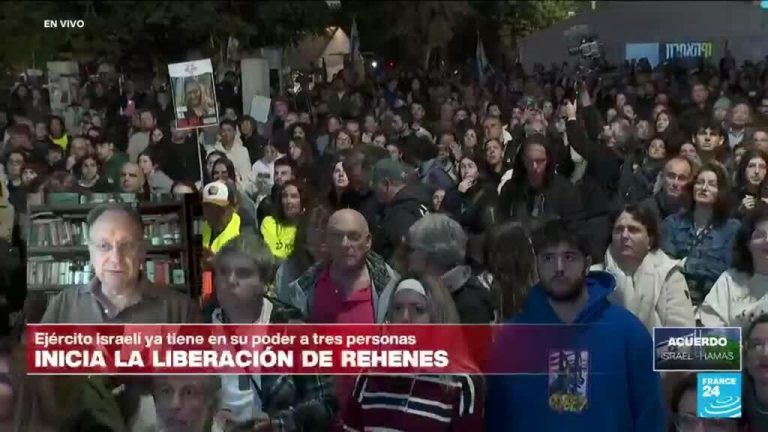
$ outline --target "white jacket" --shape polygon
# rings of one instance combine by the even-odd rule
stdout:
[[[710,327],[727,326],[746,327],[755,317],[768,312],[768,275],[758,274],[751,275],[730,269],[720,275],[701,305],[700,310],[700,318],[704,326]]]
[[[616,279],[616,289],[609,297],[610,301],[625,307],[639,318],[652,333],[654,326],[676,327],[690,327],[695,326],[694,309],[691,302],[687,284],[682,274],[677,262],[660,250],[649,252],[633,275],[629,275],[621,270],[613,257],[609,248],[605,256],[605,264],[593,266],[594,270],[603,270],[612,274]]]
[[[253,178],[252,167],[248,150],[243,144],[239,137],[235,137],[233,144],[228,151],[219,140],[215,145],[206,149],[208,154],[217,150],[225,153],[232,162],[236,172],[238,189],[248,195],[252,195],[255,191],[255,182]]]

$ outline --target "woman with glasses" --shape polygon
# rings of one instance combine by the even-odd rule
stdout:
[[[744,388],[742,392],[744,410],[742,416],[747,422],[750,431],[768,431],[768,314],[763,314],[754,319],[745,333],[746,348],[745,361]]]
[[[730,264],[735,237],[740,225],[738,220],[731,218],[731,200],[728,174],[723,166],[716,162],[707,162],[695,177],[692,187],[693,206],[691,210],[666,217],[662,225],[661,249],[672,258],[679,260],[690,292],[692,302],[697,311],[715,282]]]
[[[719,277],[702,304],[700,311],[700,318],[703,324],[708,327],[723,326],[745,326],[757,316],[768,313],[768,305],[766,301],[768,290],[768,204],[760,203],[749,216],[736,235],[733,266]]]
[[[697,375],[694,373],[687,375],[676,384],[672,394],[670,407],[672,412],[673,425],[670,429],[670,432],[744,432],[748,430],[744,428],[742,419],[706,419],[697,417]]]

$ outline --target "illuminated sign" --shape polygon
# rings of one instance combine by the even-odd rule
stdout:
[[[664,59],[700,57],[711,58],[712,56],[712,42],[685,42],[683,43],[668,43],[664,44]]]

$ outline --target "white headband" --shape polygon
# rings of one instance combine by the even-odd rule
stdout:
[[[427,296],[426,291],[423,285],[418,280],[414,279],[405,279],[399,283],[395,291],[395,294],[403,290],[411,290],[416,292],[420,294],[426,298]]]

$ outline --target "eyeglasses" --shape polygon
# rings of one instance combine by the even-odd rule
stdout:
[[[677,431],[680,432],[692,432],[702,430],[706,432],[729,432],[733,430],[734,420],[730,419],[703,419],[691,414],[681,413],[675,416],[674,424]]]
[[[90,242],[91,246],[100,253],[106,254],[112,252],[116,247],[118,252],[124,254],[135,254],[141,248],[142,244],[138,242],[123,242],[115,244],[109,242],[103,241],[99,241],[95,242]]]

